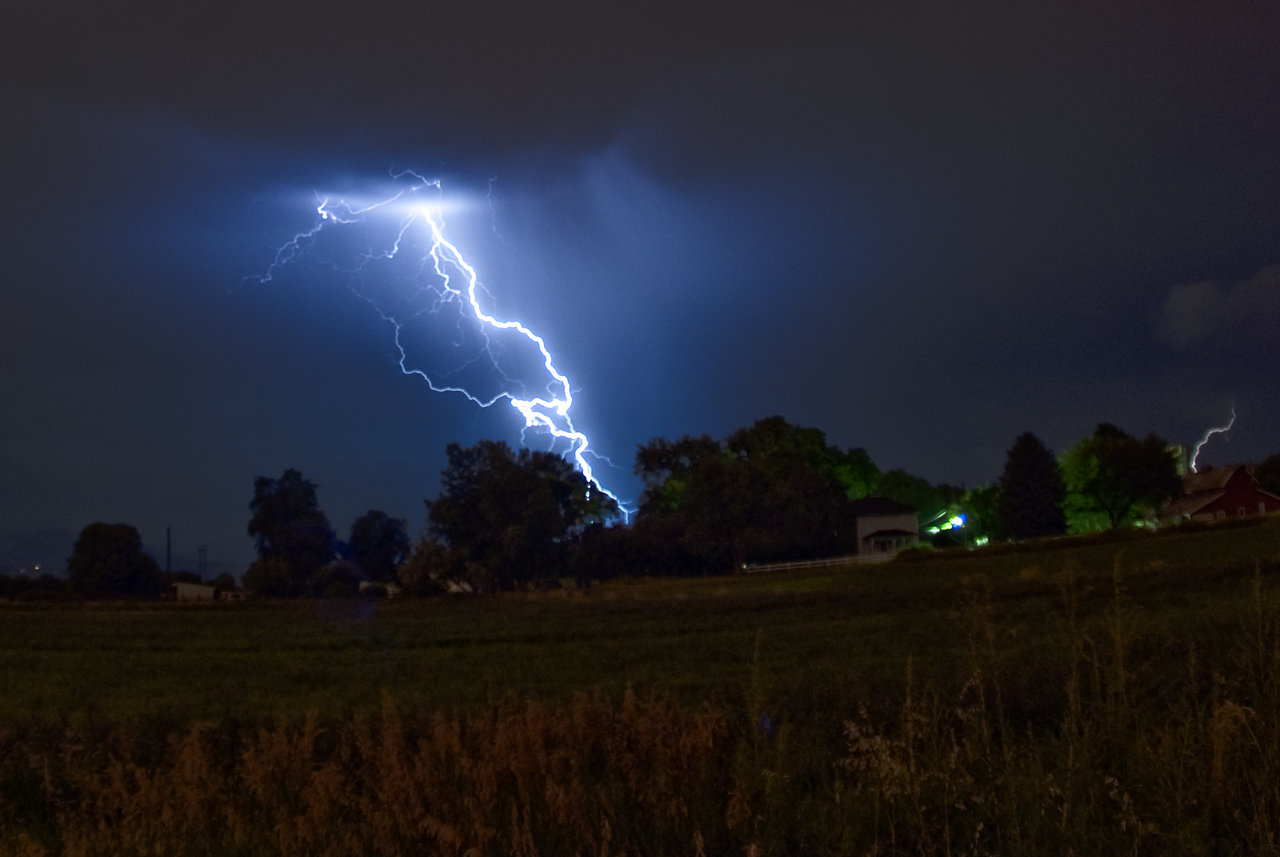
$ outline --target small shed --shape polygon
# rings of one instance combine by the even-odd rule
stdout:
[[[170,585],[170,590],[174,599],[178,601],[210,601],[218,599],[220,593],[218,589],[209,585],[186,582],[175,582]]]

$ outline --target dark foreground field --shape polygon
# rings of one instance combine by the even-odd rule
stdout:
[[[946,556],[816,573],[682,581],[627,582],[534,596],[411,602],[317,602],[179,606],[0,606],[0,854],[288,854],[1165,854],[1280,853],[1280,521],[1264,525],[1060,545],[1033,551]]]

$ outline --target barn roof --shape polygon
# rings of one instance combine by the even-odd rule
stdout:
[[[1223,490],[1229,480],[1244,465],[1230,465],[1214,467],[1186,475],[1183,480],[1184,494],[1192,495]]]
[[[1192,516],[1225,495],[1225,490],[1209,490],[1185,496],[1168,504],[1165,508],[1163,514],[1167,516]]]

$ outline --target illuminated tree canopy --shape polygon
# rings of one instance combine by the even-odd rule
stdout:
[[[1138,440],[1110,423],[1098,424],[1093,434],[1068,451],[1062,462],[1067,493],[1065,506],[1069,527],[1073,533],[1106,528],[1114,528],[1153,512],[1181,491],[1176,460],[1166,441],[1154,434]]]

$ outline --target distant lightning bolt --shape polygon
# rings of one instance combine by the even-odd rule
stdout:
[[[539,430],[567,446],[567,456],[593,487],[613,499],[625,513],[625,507],[593,474],[587,435],[576,428],[569,413],[574,401],[569,378],[557,368],[544,338],[519,321],[500,319],[482,306],[481,291],[488,295],[474,268],[444,235],[443,214],[446,208],[441,183],[408,171],[391,176],[404,186],[390,195],[370,201],[317,197],[316,223],[281,246],[266,271],[254,279],[265,284],[283,267],[305,255],[352,277],[351,290],[372,305],[380,317],[392,326],[401,372],[421,377],[433,391],[462,394],[482,408],[505,400],[522,416],[525,430]],[[406,338],[414,334],[412,324],[437,315],[448,306],[459,314],[449,334],[453,347],[472,345],[477,353],[453,368],[431,370],[412,367]],[[416,238],[416,227],[425,227],[427,251],[413,261],[408,301],[428,298],[427,302],[404,311],[391,310],[370,294],[361,275],[372,262],[397,260]],[[528,395],[525,384],[513,377],[500,361],[519,361],[518,350],[534,347],[539,357],[526,359],[540,365],[546,379],[539,395]],[[374,217],[385,214],[397,219],[381,249],[374,249],[364,232]],[[317,247],[325,233],[341,229],[359,233],[320,254]],[[471,383],[446,380],[468,373],[494,388],[488,393],[478,392]],[[504,336],[517,338],[515,343],[498,344]],[[402,294],[393,300],[402,306],[407,300]],[[341,265],[334,257],[353,260]]]
[[[1229,431],[1233,426],[1236,419],[1236,412],[1234,406],[1232,406],[1230,419],[1226,425],[1218,427],[1212,427],[1208,429],[1198,442],[1194,446],[1189,466],[1192,473],[1197,472],[1197,458],[1200,451],[1214,434],[1225,433]]]

